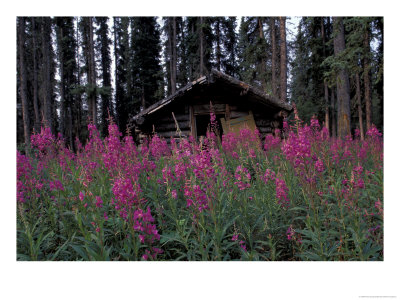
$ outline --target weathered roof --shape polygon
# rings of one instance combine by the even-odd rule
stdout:
[[[185,86],[172,95],[150,106],[131,118],[135,122],[140,119],[145,117],[147,115],[151,114],[168,105],[179,98],[188,91],[192,89],[194,86],[198,86],[216,82],[217,81],[221,81],[229,85],[242,88],[244,93],[248,95],[253,97],[259,101],[267,105],[274,106],[281,109],[291,112],[293,108],[290,104],[282,102],[271,95],[267,94],[260,90],[233,77],[223,73],[213,68],[209,76],[203,76]]]

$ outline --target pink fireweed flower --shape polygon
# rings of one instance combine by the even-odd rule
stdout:
[[[191,186],[190,182],[186,182],[184,190],[184,194],[186,198],[187,203],[187,207],[193,206],[199,210],[201,212],[204,210],[208,209],[208,199],[205,191],[199,185],[195,185]]]
[[[150,151],[153,157],[158,158],[163,157],[161,156],[166,156],[170,154],[170,152],[169,148],[165,139],[160,139],[160,138],[156,133],[152,138],[150,143],[149,146]]]
[[[251,187],[250,182],[251,176],[249,172],[246,168],[239,165],[236,170],[235,172],[235,176],[234,176],[236,180],[233,184],[237,185],[240,190],[244,190]]]
[[[140,242],[143,243],[145,242],[145,236],[143,235],[139,235]]]
[[[240,247],[246,252],[247,252],[245,241],[241,240],[239,242]]]
[[[288,208],[290,203],[290,201],[288,198],[288,194],[287,196],[288,189],[286,185],[284,180],[279,178],[277,178],[275,179],[276,189],[276,196],[278,200],[278,202],[281,206],[283,208]]]
[[[311,119],[310,123],[310,127],[316,132],[319,131],[320,127],[320,125],[318,119],[317,120],[316,116],[313,116]]]
[[[82,192],[79,193],[79,198],[81,202],[84,200],[84,193]]]
[[[232,237],[232,241],[237,241],[238,239],[238,234],[234,234]]]
[[[277,146],[279,146],[281,142],[281,140],[280,135],[272,136],[274,135],[268,135],[265,137],[264,146],[264,150],[268,152],[269,150],[277,148]]]
[[[57,190],[64,191],[64,188],[62,184],[59,180],[54,180],[56,181],[50,181],[49,183],[49,187],[51,191]]]
[[[176,190],[172,190],[171,193],[172,198],[175,199],[177,198],[177,194]]]
[[[320,173],[324,171],[325,169],[323,162],[319,157],[318,159],[315,163],[315,170],[316,168],[317,172],[321,172]]]
[[[294,233],[295,233],[292,227],[292,225],[290,225],[287,230],[286,235],[287,235],[287,239],[290,240],[294,239]]]
[[[95,197],[96,201],[96,207],[101,208],[103,205],[102,206],[103,202],[102,200],[101,197],[97,196]]]
[[[361,189],[363,189],[365,187],[364,180],[360,178],[357,180],[357,187]]]
[[[108,219],[107,213],[105,211],[103,215],[105,220],[107,221]]]
[[[266,171],[263,177],[264,182],[267,183],[272,180],[273,181],[275,181],[276,175],[275,177],[275,173],[274,171],[270,169],[266,169]]]
[[[356,175],[361,175],[363,171],[363,167],[360,165],[357,166],[353,168],[354,173],[358,174]]]

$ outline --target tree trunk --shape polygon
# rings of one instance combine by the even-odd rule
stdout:
[[[363,61],[364,73],[364,91],[365,95],[366,113],[366,127],[367,131],[371,128],[372,122],[372,113],[371,94],[371,90],[370,67],[369,57],[370,53],[370,34],[369,23],[364,33],[364,38],[363,42],[364,46],[364,57]]]
[[[49,32],[48,32],[50,25],[48,21],[49,17],[42,17],[42,26],[41,30],[42,38],[43,67],[42,66],[43,71],[42,78],[44,92],[43,109],[43,117],[45,125],[50,128],[53,134],[55,133],[55,130],[52,119],[52,109],[51,80],[51,76],[50,71],[51,73],[50,58],[50,50],[51,44]]]
[[[221,26],[219,17],[217,17],[216,24],[216,45],[216,66],[217,70],[221,71],[221,41],[220,24]]]
[[[331,114],[332,134],[331,132],[333,138],[337,136],[336,129],[336,121],[338,120],[335,120],[335,88],[332,88],[331,91],[331,110],[332,114]]]
[[[328,132],[330,132],[329,119],[329,95],[328,84],[324,79],[324,88],[325,108],[325,127],[327,128]],[[325,43],[325,34],[324,23],[324,19],[325,18],[321,17],[321,34],[323,46],[323,54],[324,58],[326,58]]]
[[[172,20],[173,21],[172,26],[172,49],[173,69],[173,73],[172,80],[173,78],[172,87],[172,92],[174,93],[176,92],[177,74],[177,34],[176,17],[173,17]]]
[[[360,73],[356,72],[356,95],[358,108],[359,126],[360,130],[360,134],[361,140],[364,140],[364,131],[363,124],[362,109],[361,96],[360,79],[359,74]]]
[[[267,83],[265,78],[266,72],[266,66],[265,53],[263,53],[262,56],[260,63],[261,64],[260,73],[261,71],[260,77],[263,91],[267,91]],[[259,36],[261,43],[265,43],[265,38],[263,28],[263,23],[261,17],[258,17],[258,22]]]
[[[24,137],[26,152],[27,154],[30,144],[30,129],[29,110],[29,106],[27,96],[27,79],[25,57],[25,17],[19,17],[18,20],[19,24],[18,29],[19,41],[18,45],[19,55],[19,62],[20,84],[20,93],[22,105],[23,124],[24,130]]]
[[[199,36],[200,42],[200,76],[202,76],[205,74],[204,65],[204,45],[203,28],[203,17],[200,17],[200,25],[199,23],[200,28],[199,32],[200,32]]]
[[[40,114],[38,102],[38,80],[37,76],[38,72],[37,61],[37,47],[36,34],[36,30],[35,17],[31,17],[32,25],[32,32],[33,50],[32,48],[33,54],[33,102],[35,119],[34,123],[34,127],[36,132],[40,132]]]
[[[271,64],[272,72],[272,94],[274,97],[278,97],[277,88],[278,83],[277,82],[276,71],[277,65],[276,36],[276,31],[275,18],[271,16],[270,21],[270,33],[272,52]]]
[[[351,134],[350,116],[350,90],[349,79],[348,74],[346,68],[341,68],[339,72],[337,79],[337,85],[338,91],[337,95],[338,103],[338,113],[337,118],[338,126],[337,124],[338,137],[343,138]],[[336,33],[334,39],[334,52],[336,57],[339,57],[340,53],[345,50],[345,42],[343,21],[341,17],[333,17],[334,23],[334,30]]]
[[[74,123],[74,131],[73,135],[80,140],[81,136],[81,127],[82,109],[81,96],[80,92],[75,94],[75,98],[76,96],[75,103],[75,110],[74,115],[75,119]],[[76,36],[76,47],[77,79],[77,84],[78,88],[81,84],[80,75],[80,65],[79,44],[79,31],[78,24],[79,20],[77,17],[76,23],[77,21]]]
[[[283,103],[287,101],[287,72],[286,41],[286,17],[279,17],[280,21],[280,54],[281,58],[280,63],[280,99]]]
[[[118,39],[117,28],[116,29],[117,18],[113,16],[113,20],[114,40],[114,53],[115,73],[115,96],[116,114],[115,116],[116,120],[115,120],[118,125],[118,126],[121,130],[121,126],[119,112],[119,106],[120,98],[119,89],[120,91],[119,82],[119,78],[117,69],[118,63],[118,53],[117,48],[118,42],[117,44]]]
[[[176,70],[177,66],[176,57],[176,19],[175,17],[172,17],[168,18],[168,36],[169,42],[170,70],[170,76],[171,94],[174,94],[176,91]]]
[[[94,125],[97,126],[97,113],[96,92],[96,80],[95,61],[93,31],[93,22],[92,17],[88,17],[89,27],[89,60],[90,58],[89,64],[90,74],[89,78],[90,82],[89,82],[92,89],[94,89],[90,96],[91,110],[91,117]]]
[[[60,78],[59,92],[60,94],[60,131],[65,137],[66,111],[65,87],[65,80],[66,80],[64,72],[64,53],[63,44],[63,31],[62,24],[59,24],[58,41],[59,62]],[[60,19],[60,23],[62,22]]]

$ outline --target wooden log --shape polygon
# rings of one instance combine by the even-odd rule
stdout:
[[[193,105],[194,113],[195,115],[204,114],[209,114],[210,112],[210,105],[208,104],[202,104],[200,105]],[[213,107],[215,114],[225,114],[225,104],[213,104]]]
[[[175,131],[166,131],[164,132],[155,132],[161,137],[168,138],[172,137],[175,138],[179,138],[179,134]],[[181,136],[184,137],[188,137],[190,135],[190,131],[188,130],[184,130],[186,131],[181,131]]]
[[[157,123],[174,123],[174,118],[173,120],[172,114],[168,114],[167,116],[162,116],[161,118],[157,119]],[[175,117],[178,122],[183,121],[189,121],[190,117],[189,114],[175,114]]]
[[[255,122],[258,127],[271,127],[271,120],[265,119],[261,119],[255,118]]]
[[[264,134],[267,133],[271,133],[273,132],[272,127],[261,127],[257,126],[258,129],[260,133]]]
[[[231,119],[243,117],[247,116],[249,114],[248,111],[243,111],[231,110],[230,113],[230,117]]]
[[[169,122],[171,123],[160,123],[155,125],[155,128],[156,132],[169,131],[175,130],[177,129],[176,126],[174,122]],[[190,128],[190,124],[189,121],[185,121],[183,122],[178,122],[178,125],[181,131],[184,130],[188,129]]]

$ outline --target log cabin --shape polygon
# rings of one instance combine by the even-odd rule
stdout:
[[[182,88],[172,95],[152,105],[130,118],[130,124],[131,132],[135,132],[136,141],[140,142],[144,137],[148,137],[155,133],[169,141],[170,138],[188,137],[191,135],[195,138],[205,136],[210,122],[210,109],[215,113],[220,130],[221,135],[229,131],[238,131],[241,127],[246,126],[251,129],[257,128],[263,140],[266,135],[273,134],[274,130],[282,128],[283,119],[289,115],[293,109],[290,104],[284,103],[259,89],[214,69],[208,75],[201,77]]]

